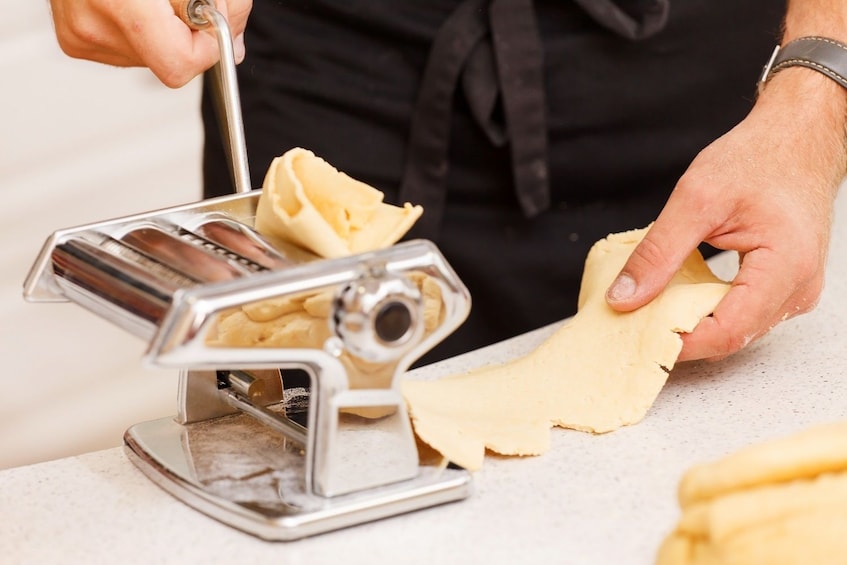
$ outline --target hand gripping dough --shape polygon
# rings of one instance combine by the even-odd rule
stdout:
[[[658,565],[764,564],[773,565],[804,565],[808,563],[842,563],[847,552],[847,431],[847,421],[817,426],[791,436],[747,447],[719,461],[695,466],[686,473],[680,484],[679,496],[682,515],[677,526],[660,547],[657,557]]]
[[[638,242],[642,239],[647,229],[611,235],[593,246],[587,259],[580,293],[578,313],[532,353],[504,365],[492,366],[435,381],[405,381],[403,390],[418,437],[455,463],[473,471],[481,467],[486,448],[503,455],[535,455],[548,450],[551,424],[600,434],[641,420],[657,397],[683,345],[677,332],[689,332],[710,313],[729,289],[729,285],[713,275],[697,251],[689,257],[665,290],[649,304],[631,313],[616,313],[605,302],[605,292]]]
[[[295,148],[274,159],[266,175],[257,208],[255,227],[259,233],[278,237],[301,246],[325,258],[335,258],[389,246],[399,240],[422,214],[422,207],[409,204],[399,207],[383,203],[383,193],[339,171],[310,151],[300,148]]]

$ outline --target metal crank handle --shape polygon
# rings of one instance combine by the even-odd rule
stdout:
[[[169,0],[175,12],[191,29],[200,30],[211,26],[216,36],[220,53],[220,60],[213,69],[215,73],[218,98],[223,105],[224,114],[223,119],[226,125],[226,132],[230,153],[230,162],[236,193],[248,193],[253,189],[250,178],[239,91],[237,82],[234,52],[230,28],[224,16],[216,9],[213,0]]]

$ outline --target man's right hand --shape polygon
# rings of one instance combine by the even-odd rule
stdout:
[[[193,31],[176,15],[169,0],[50,0],[59,47],[69,56],[123,67],[148,66],[163,84],[173,88],[180,87],[216,63],[220,59],[216,37],[208,30]],[[236,61],[240,62],[244,56],[243,32],[252,6],[252,0],[216,0],[215,5],[226,18],[233,34]]]

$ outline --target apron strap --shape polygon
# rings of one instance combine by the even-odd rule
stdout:
[[[409,234],[413,237],[436,238],[446,202],[451,118],[455,93],[460,78],[473,115],[495,145],[509,142],[517,199],[525,215],[531,217],[548,208],[550,204],[548,153],[542,50],[532,0],[465,0],[449,16],[436,34],[428,58],[412,119],[404,172],[398,199],[422,205],[426,211]],[[505,123],[505,133],[487,121],[493,111],[498,90],[501,96]],[[490,49],[494,52],[492,66]]]
[[[597,22],[603,26],[624,38],[637,41],[651,37],[663,29],[666,25],[669,12],[669,0],[643,0],[634,2],[630,0],[629,5],[630,10],[633,14],[625,11],[612,0],[573,0]]]
[[[507,130],[510,141],[510,149],[516,195],[526,218],[532,217],[549,208],[550,199],[545,87],[543,80],[543,52],[532,0],[494,0],[490,9],[491,27]]]

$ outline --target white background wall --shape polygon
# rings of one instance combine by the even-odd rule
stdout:
[[[163,87],[146,69],[118,69],[68,58],[57,47],[46,0],[1,0],[0,35],[0,257],[0,469],[120,445],[124,429],[133,423],[175,413],[176,373],[141,368],[144,343],[73,304],[33,304],[22,301],[22,283],[45,238],[56,229],[197,200],[200,194],[200,158],[199,81],[177,91]]]

